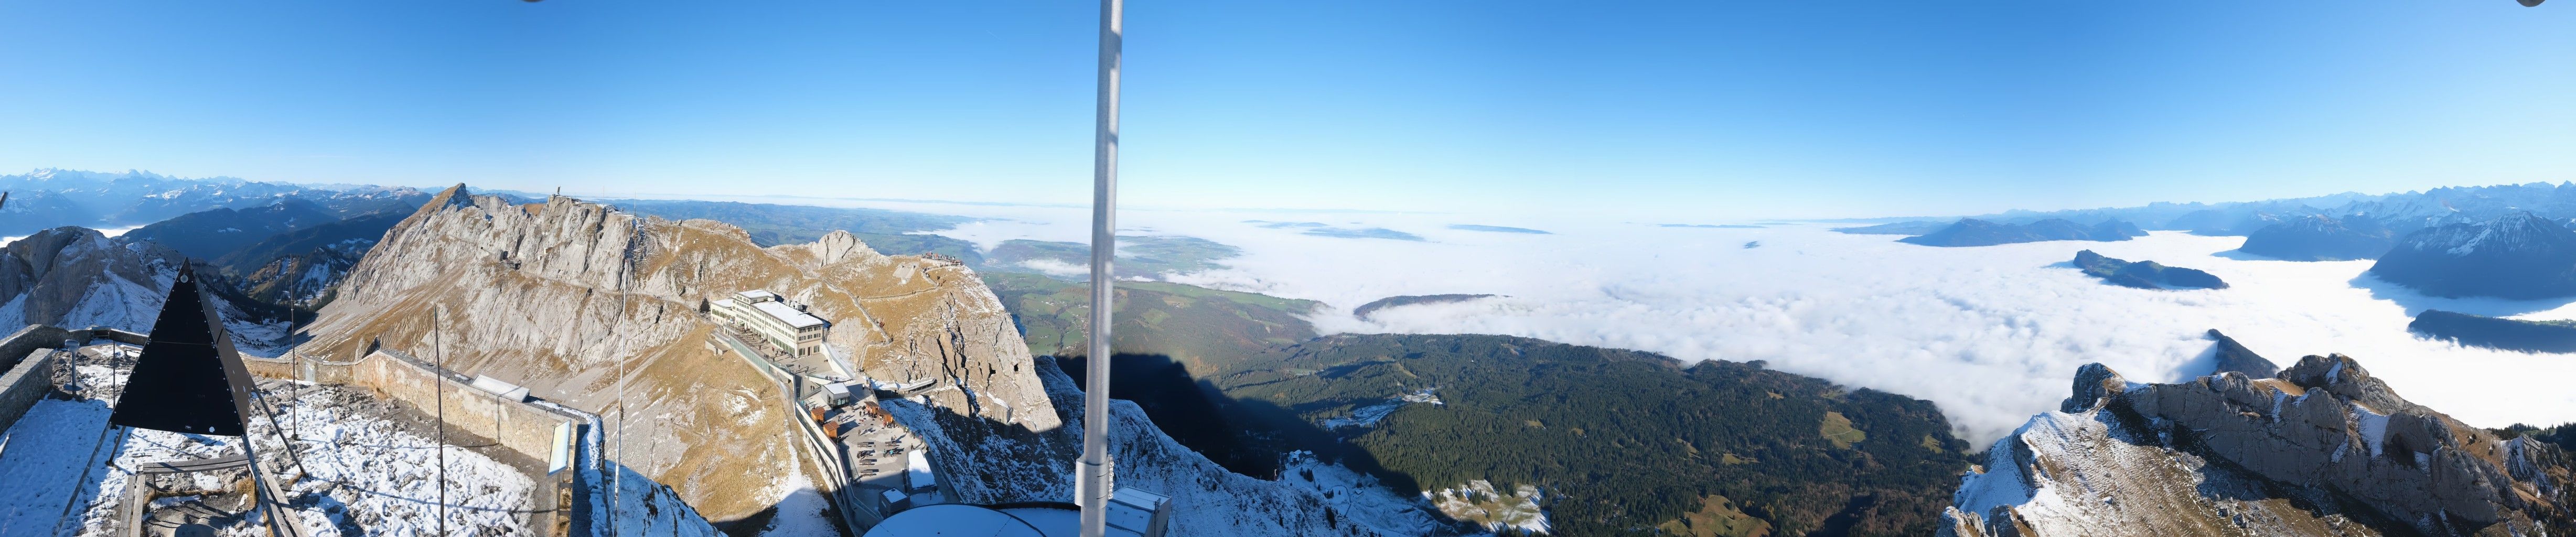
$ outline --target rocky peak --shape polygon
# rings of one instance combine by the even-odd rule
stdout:
[[[820,237],[814,242],[806,245],[806,249],[823,264],[832,264],[855,260],[863,263],[883,260],[887,257],[875,251],[854,235],[844,230],[835,230]]]
[[[2501,437],[2405,400],[2348,356],[2307,356],[2272,380],[2225,372],[2173,384],[2137,384],[2096,363],[2078,369],[2070,396],[2057,412],[2044,413],[1991,448],[1987,469],[1965,476],[1943,535],[2543,535],[2576,530],[2568,458],[2553,446]]]

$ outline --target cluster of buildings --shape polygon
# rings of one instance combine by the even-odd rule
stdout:
[[[878,397],[902,397],[941,386],[932,382],[903,385],[882,385],[841,363],[823,344],[832,323],[771,291],[750,289],[707,303],[706,314],[729,330],[711,337],[710,347],[719,351],[738,350],[789,390],[811,420],[807,430],[814,448],[845,475],[833,497],[850,525],[872,536],[946,535],[966,528],[990,535],[1023,535],[1031,537],[1069,536],[1079,520],[1078,507],[1065,502],[1030,502],[996,505],[964,505],[920,438],[896,420]],[[1161,537],[1170,517],[1169,498],[1147,492],[1122,488],[1114,491],[1110,509],[1110,536]],[[837,375],[816,375],[826,369],[838,371]]]

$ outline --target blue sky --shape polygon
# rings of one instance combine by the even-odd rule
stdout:
[[[1542,211],[1707,219],[1919,215],[2412,190],[2438,185],[2576,180],[2576,4],[2524,8],[2509,0],[2407,1],[1544,2],[1480,1],[1139,2],[1130,5],[1123,201],[1133,206]],[[716,3],[480,0],[304,3],[12,2],[0,10],[0,171],[58,167],[307,182],[452,183],[601,194],[776,194],[1076,203],[1087,201],[1095,5],[1076,2],[816,2]]]

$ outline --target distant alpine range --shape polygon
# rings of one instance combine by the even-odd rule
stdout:
[[[2010,224],[1974,219],[1962,219],[1948,226],[1927,234],[1899,239],[1900,242],[1930,246],[1955,247],[1982,246],[2031,242],[2067,240],[2092,241],[2123,241],[2148,234],[2125,220],[2108,220],[2088,227],[2068,220],[2052,218],[2021,224]]]
[[[2515,299],[2535,299],[2576,296],[2576,233],[2561,222],[2525,212],[2483,221],[2450,223],[2419,229],[2405,236],[2369,270],[2374,276],[2437,296],[2454,297],[2479,296]]]
[[[2376,219],[2365,215],[2336,218],[2323,215],[2309,215],[2269,224],[2251,232],[2239,251],[2290,261],[2324,261],[2376,259],[2396,243],[2390,230]]]

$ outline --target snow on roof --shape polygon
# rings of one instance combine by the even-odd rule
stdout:
[[[1106,512],[1107,526],[1141,533],[1149,527],[1153,514],[1152,510],[1131,505],[1121,501],[1112,501],[1107,507]],[[1125,491],[1113,491],[1113,497],[1123,495]]]
[[[964,504],[939,504],[913,508],[896,514],[868,530],[864,535],[872,537],[959,535],[1006,537],[1049,537],[1028,522],[1010,514],[984,507]]]
[[[1045,507],[1013,507],[1000,509],[1005,513],[1023,520],[1039,530],[1048,537],[1078,537],[1080,532],[1080,510]],[[1115,536],[1132,535],[1111,527],[1106,534]]]
[[[1170,497],[1146,491],[1127,488],[1115,488],[1113,492],[1113,501],[1119,503],[1146,509],[1156,508],[1170,501]]]
[[[819,318],[776,301],[756,302],[754,307],[763,313],[782,321],[792,327],[800,329],[824,325],[825,321]]]

